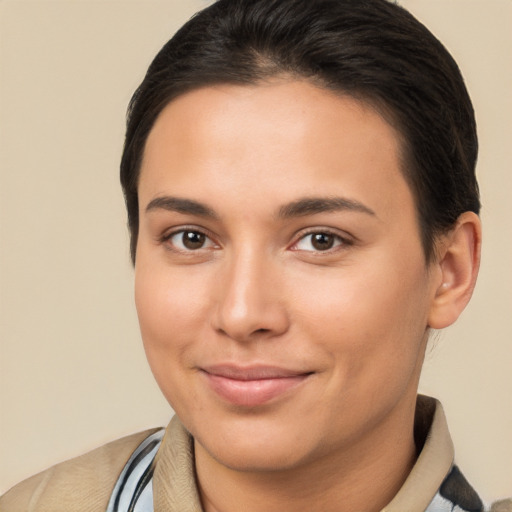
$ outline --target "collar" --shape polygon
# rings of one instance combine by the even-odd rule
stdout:
[[[416,463],[397,495],[381,512],[425,511],[436,495],[439,488],[452,468],[454,452],[443,409],[440,403],[432,398],[418,395],[415,423],[415,439],[420,452]],[[193,449],[193,440],[176,415],[167,427],[161,446],[156,456],[153,479],[154,511],[183,512],[203,512],[195,477]]]
[[[451,469],[454,457],[454,448],[449,432],[444,411],[441,404],[438,400],[418,394],[415,418],[415,438],[417,449],[421,450],[413,468],[400,490],[389,504],[381,512],[425,511],[436,495],[438,490]]]

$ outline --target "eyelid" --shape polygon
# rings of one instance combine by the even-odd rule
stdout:
[[[321,254],[329,254],[338,250],[354,245],[355,241],[356,241],[354,237],[346,233],[341,233],[337,230],[320,226],[320,227],[309,228],[296,234],[294,241],[289,248],[289,250],[298,251]],[[296,248],[297,244],[306,237],[315,234],[327,234],[337,238],[341,243],[331,248],[324,250],[309,250]]]
[[[220,244],[216,241],[214,236],[207,229],[192,225],[184,225],[180,226],[177,226],[164,231],[164,233],[158,237],[158,242],[166,246],[167,249],[183,254],[191,253],[190,254],[199,252],[203,250],[212,250],[220,247]],[[213,245],[213,247],[207,247],[194,250],[183,250],[169,244],[170,239],[174,236],[180,233],[187,232],[187,231],[199,233],[205,236]]]
[[[341,232],[335,229],[319,226],[300,230],[293,238],[292,244],[288,246],[288,250],[298,251],[322,254],[328,254],[337,250],[341,247],[344,248],[354,245],[356,241],[355,237],[345,232]],[[212,243],[214,247],[201,248],[194,250],[183,250],[167,245],[167,249],[182,253],[191,253],[198,252],[202,250],[209,250],[221,248],[221,245],[216,241],[216,237],[207,229],[194,225],[183,225],[176,226],[165,231],[156,240],[163,245],[167,244],[172,237],[180,233],[188,231],[201,233]],[[336,237],[341,243],[332,248],[324,250],[307,250],[294,248],[298,243],[306,237],[317,233],[327,234]]]

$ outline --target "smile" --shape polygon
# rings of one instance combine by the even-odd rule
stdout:
[[[205,368],[201,369],[211,389],[224,400],[236,406],[251,407],[262,405],[278,397],[295,388],[309,378],[313,373],[301,373],[290,370],[268,366],[261,366],[244,368],[226,365]]]

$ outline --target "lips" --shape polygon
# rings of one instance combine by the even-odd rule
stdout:
[[[200,368],[212,390],[222,399],[236,406],[249,407],[255,407],[266,403],[290,392],[310,377],[311,372],[302,372],[270,366],[263,366],[243,367],[228,365],[219,365]]]

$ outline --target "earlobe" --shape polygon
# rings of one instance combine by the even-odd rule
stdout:
[[[444,237],[439,249],[438,259],[435,264],[441,272],[442,279],[435,291],[431,304],[428,320],[429,327],[436,329],[441,329],[453,324],[465,308],[471,297],[477,278],[480,260],[481,236],[481,225],[479,217],[474,212],[465,212],[458,219],[453,229]]]

